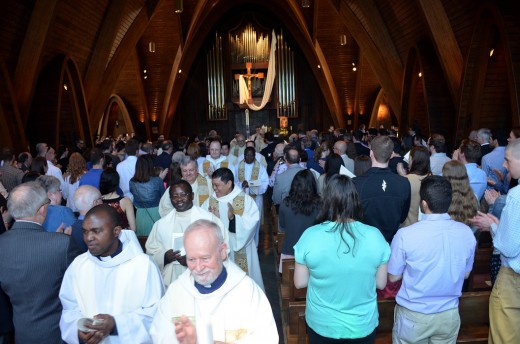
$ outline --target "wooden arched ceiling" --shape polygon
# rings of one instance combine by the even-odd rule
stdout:
[[[388,104],[400,121],[403,97],[405,66],[410,49],[426,39],[432,43],[434,56],[442,70],[442,75],[457,113],[467,113],[464,97],[465,72],[481,10],[491,7],[506,48],[504,55],[510,74],[509,89],[514,99],[512,103],[513,123],[518,123],[518,86],[520,82],[520,25],[515,16],[520,8],[518,1],[491,2],[486,0],[310,0],[310,8],[302,8],[300,0],[273,1],[251,0],[184,0],[184,11],[180,14],[173,13],[174,0],[47,0],[29,1],[5,0],[1,3],[0,20],[3,24],[0,32],[1,56],[9,79],[2,86],[12,85],[11,100],[16,106],[8,106],[9,101],[3,101],[4,118],[18,114],[25,128],[39,75],[46,64],[59,54],[66,54],[75,62],[84,88],[90,122],[90,132],[94,132],[111,95],[118,94],[127,105],[132,119],[149,137],[155,127],[165,131],[174,123],[173,118],[185,80],[189,77],[190,66],[202,43],[219,19],[238,6],[261,6],[285,23],[311,67],[329,111],[338,125],[344,126],[347,121],[355,123],[362,118],[359,114],[370,114],[378,93],[383,90]],[[340,46],[341,34],[347,35],[347,45]],[[155,52],[149,52],[149,42],[155,43]],[[356,73],[352,69],[352,63],[356,64]]]

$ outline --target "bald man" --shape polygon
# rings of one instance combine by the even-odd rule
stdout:
[[[342,140],[339,140],[335,142],[333,149],[334,152],[342,157],[344,164],[345,167],[352,173],[354,173],[354,161],[350,158],[348,157],[347,152],[347,146],[346,142]]]

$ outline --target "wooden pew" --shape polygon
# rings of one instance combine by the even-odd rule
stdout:
[[[461,320],[461,324],[457,340],[457,343],[488,343],[489,321],[489,314],[488,309],[490,291],[483,291],[481,292],[467,292],[462,294],[459,303],[459,311]],[[287,333],[288,343],[294,343],[303,344],[307,342],[305,318],[305,301],[291,301],[288,306],[288,318]],[[376,338],[375,343],[380,344],[391,343],[394,314],[394,309],[396,303],[394,299],[382,299],[378,301],[379,325],[376,331]]]
[[[294,270],[295,262],[294,258],[283,259],[282,270],[282,277],[281,281],[280,290],[282,301],[282,311],[287,310],[290,302],[294,301],[305,300],[307,291],[307,288],[297,289],[294,285]]]
[[[287,338],[288,344],[304,344],[308,342],[307,338],[305,316],[305,301],[294,301],[289,303],[288,310],[288,319],[286,329]]]
[[[490,267],[493,249],[492,247],[485,247],[483,248],[477,248],[475,253],[475,257],[472,271],[468,279],[467,286],[468,284],[467,291],[470,292],[491,290],[491,286],[486,284],[486,281],[491,281],[490,271]]]
[[[388,343],[392,343],[392,334],[394,315],[394,310],[396,303],[395,299],[379,299],[377,302],[378,306],[379,320],[379,324],[376,330],[376,336],[375,343],[379,344]]]
[[[490,291],[482,291],[480,292],[469,292],[463,293],[459,301],[459,312],[461,319],[461,325],[456,343],[488,343],[489,321],[489,301]]]

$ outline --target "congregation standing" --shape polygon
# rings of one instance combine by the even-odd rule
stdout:
[[[520,272],[518,261],[519,252],[517,179],[520,175],[520,132],[514,128],[508,137],[503,132],[481,128],[449,154],[448,143],[441,134],[431,134],[428,140],[413,131],[401,136],[394,130],[360,128],[353,132],[332,128],[320,134],[317,130],[295,133],[284,139],[259,128],[250,139],[239,133],[226,143],[213,131],[206,137],[190,137],[147,143],[135,139],[100,139],[90,151],[80,139],[69,157],[45,143],[37,143],[34,154],[2,149],[0,172],[1,229],[0,242],[0,313],[6,320],[0,340],[14,333],[16,343],[33,343],[43,338],[50,343],[98,343],[108,338],[114,343],[160,343],[229,342],[240,341],[277,343],[279,339],[260,269],[258,250],[263,209],[274,203],[280,214],[280,229],[288,235],[280,258],[295,257],[294,285],[298,288],[307,287],[307,331],[311,343],[353,339],[373,343],[378,327],[377,298],[396,298],[393,340],[396,344],[436,340],[455,343],[460,325],[458,302],[465,278],[470,274],[480,233],[490,231],[495,251],[492,270],[493,289],[490,300],[490,343],[520,343],[517,326],[519,299],[513,288]]]

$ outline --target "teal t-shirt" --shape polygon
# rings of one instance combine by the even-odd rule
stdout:
[[[324,222],[307,229],[294,247],[295,251],[295,261],[308,267],[310,274],[307,293],[306,310],[306,320],[308,324],[314,331],[322,336],[330,338],[361,338],[371,334],[378,324],[378,315],[376,289],[376,272],[379,266],[387,263],[390,255],[390,247],[378,229],[359,222],[351,222],[350,227],[356,236],[356,245],[353,250],[353,239],[345,233],[344,237],[351,247],[350,252],[346,254],[347,246],[340,236],[339,230],[331,231],[337,223],[331,222]]]

